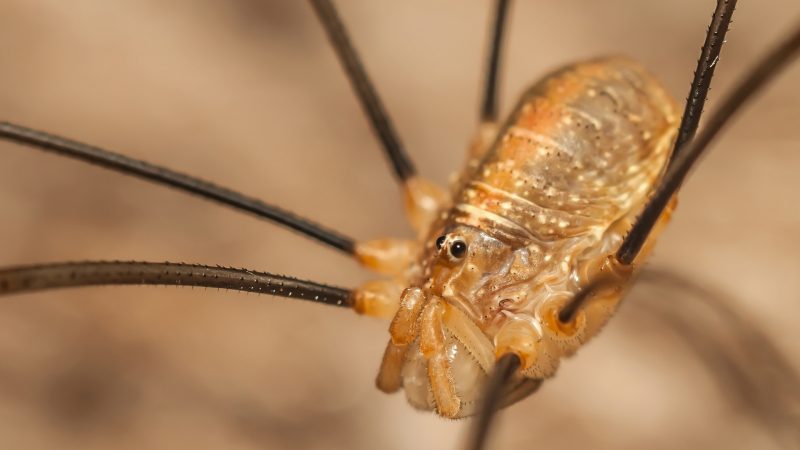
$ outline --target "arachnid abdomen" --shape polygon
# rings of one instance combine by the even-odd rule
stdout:
[[[651,189],[664,166],[678,118],[675,104],[659,84],[637,64],[621,58],[594,61],[567,67],[545,78],[526,93],[502,131],[499,141],[490,149],[467,184],[456,197],[453,217],[456,222],[482,227],[494,235],[500,230],[523,240],[556,241],[587,233],[596,228],[605,229],[612,222],[629,213]]]

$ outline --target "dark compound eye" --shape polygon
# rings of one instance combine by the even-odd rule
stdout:
[[[436,241],[436,245],[437,249],[441,249],[445,243],[446,237],[445,235],[438,237]]]
[[[450,253],[454,258],[460,258],[464,256],[467,250],[467,244],[462,241],[458,240],[452,243],[450,247]]]

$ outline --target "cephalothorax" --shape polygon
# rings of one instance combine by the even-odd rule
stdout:
[[[330,1],[310,1],[324,25],[402,185],[407,213],[418,238],[414,240],[380,240],[360,242],[260,201],[183,174],[91,146],[5,122],[0,123],[0,138],[69,156],[199,195],[288,227],[357,259],[361,264],[389,277],[349,290],[257,271],[185,264],[126,262],[63,263],[0,269],[0,295],[57,287],[108,284],[164,284],[208,286],[264,293],[353,308],[362,314],[392,318],[389,339],[377,379],[378,388],[389,393],[403,389],[411,405],[454,419],[482,412],[474,445],[479,448],[496,404],[511,404],[536,390],[544,379],[553,376],[562,358],[571,355],[597,332],[612,315],[635,272],[635,264],[645,258],[662,225],[669,219],[677,192],[688,171],[731,115],[797,53],[800,43],[800,29],[768,55],[728,99],[694,140],[703,105],[736,1],[718,0],[683,116],[662,86],[638,64],[623,58],[607,58],[571,65],[552,73],[528,90],[503,126],[497,123],[496,90],[500,43],[508,0],[498,1],[480,129],[470,149],[465,166],[448,193],[419,177],[404,151]]]

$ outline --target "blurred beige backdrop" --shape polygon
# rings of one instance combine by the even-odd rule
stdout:
[[[411,235],[400,212],[398,190],[313,14],[303,1],[253,0],[0,0],[0,118],[61,134],[194,174],[283,206],[358,238]],[[252,295],[199,289],[131,288],[82,289],[3,298],[0,304],[0,449],[256,449],[461,449],[469,421],[450,422],[412,409],[401,395],[385,396],[372,385],[387,336],[386,324],[341,310]],[[0,144],[0,265],[66,260],[108,259],[167,260],[242,266],[353,287],[370,276],[346,258],[269,224],[198,199],[72,161],[12,145]],[[800,209],[797,198],[800,181],[800,65],[785,74],[734,123],[687,184],[671,228],[664,234],[652,263],[732,294],[747,324],[763,329],[800,371]],[[573,359],[538,394],[503,412],[494,448],[606,449],[669,448],[779,448],[767,427],[751,416],[673,330],[632,303],[659,298],[637,290],[607,330]],[[361,1],[341,0],[340,10],[409,150],[424,175],[442,183],[459,166],[475,124],[490,1]],[[665,2],[634,0],[573,1],[516,1],[512,9],[502,95],[505,112],[528,83],[558,65],[610,53],[628,54],[652,69],[676,97],[684,99],[714,1],[686,0]],[[753,61],[800,16],[797,0],[742,1],[712,89],[710,108]],[[693,317],[677,300],[664,296],[690,321]]]

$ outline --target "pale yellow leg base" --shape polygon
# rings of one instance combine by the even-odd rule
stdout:
[[[357,259],[362,266],[381,274],[399,277],[406,275],[409,269],[417,257],[419,252],[419,245],[416,241],[386,238],[357,243],[355,249],[355,255]]]
[[[470,161],[474,160],[478,161],[482,159],[496,139],[499,127],[497,122],[481,122],[471,142],[469,149],[468,157]]]
[[[404,203],[407,216],[412,227],[419,237],[423,237],[427,234],[430,227],[444,206],[448,203],[449,199],[447,192],[438,186],[424,179],[417,177],[407,179],[403,187],[404,191]]]
[[[541,341],[541,335],[528,321],[522,320],[511,320],[501,328],[496,337],[495,357],[498,359],[504,355],[510,353],[515,354],[520,358],[521,364],[520,369],[524,371],[533,366],[537,358],[538,343]]]
[[[374,280],[366,283],[353,291],[354,304],[353,307],[357,313],[380,318],[391,318],[396,314],[404,285],[403,281],[397,280]]]

